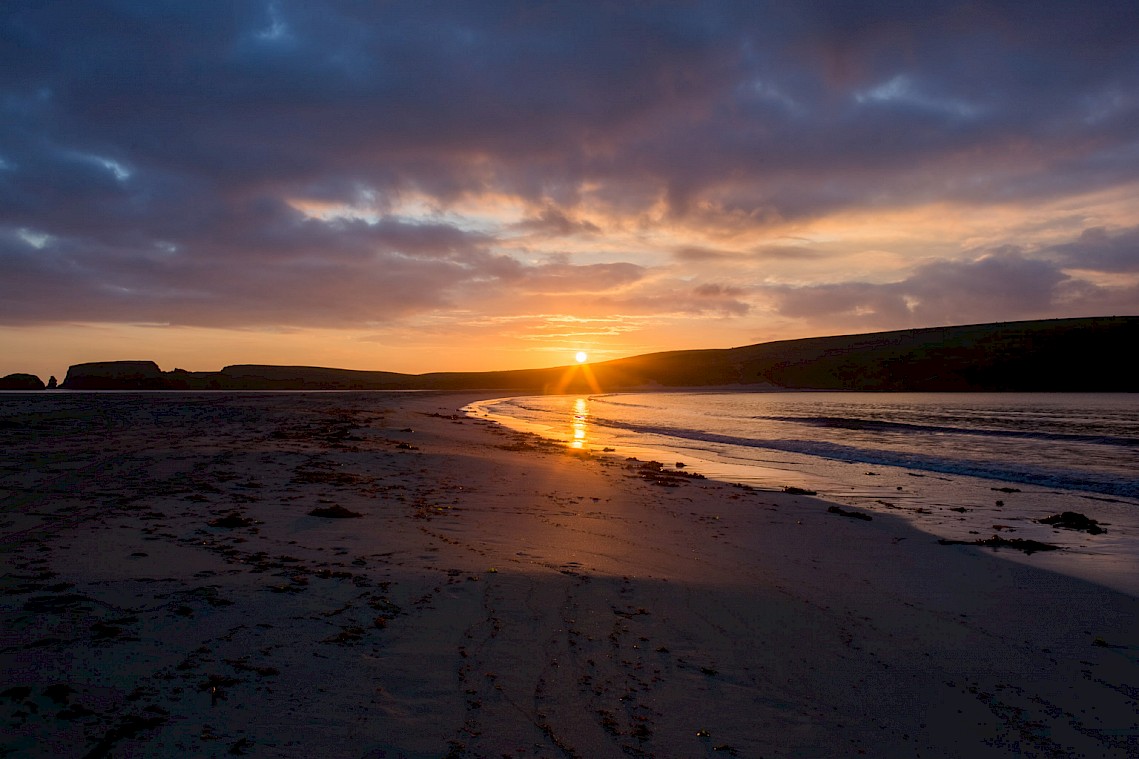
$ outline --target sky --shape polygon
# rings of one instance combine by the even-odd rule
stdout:
[[[69,363],[152,358],[164,369],[215,370],[232,363],[294,364],[414,372],[567,365],[581,349],[597,360],[671,349],[729,347],[781,339],[957,324],[1139,312],[1139,5],[1129,2],[697,2],[292,2],[6,1],[0,7],[0,371],[63,376]]]

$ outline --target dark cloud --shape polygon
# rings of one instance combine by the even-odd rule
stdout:
[[[536,216],[515,224],[514,227],[523,231],[543,233],[552,236],[569,236],[577,234],[593,235],[601,232],[600,227],[587,220],[576,220],[572,219],[559,209],[554,207],[546,207]]]
[[[737,297],[743,295],[746,291],[742,288],[713,283],[706,283],[696,287],[693,292],[699,297],[710,298]]]
[[[513,259],[492,255],[466,242],[454,230],[399,224],[329,223],[294,218],[289,225],[277,219],[252,226],[231,228],[221,241],[194,241],[192,249],[183,251],[178,244],[104,246],[69,238],[39,238],[29,234],[6,234],[0,241],[0,322],[11,324],[57,321],[113,321],[170,323],[202,326],[273,325],[343,326],[381,320],[447,304],[454,289],[474,282],[517,277],[524,268]]]
[[[1101,227],[1087,229],[1073,242],[1050,247],[1046,252],[1056,259],[1064,267],[1105,272],[1139,272],[1139,227],[1135,227],[1113,234]]]
[[[336,324],[377,321],[440,306],[488,282],[558,290],[633,283],[645,274],[633,261],[589,267],[525,265],[499,248],[499,231],[554,237],[600,233],[574,206],[587,201],[614,217],[645,215],[663,200],[670,215],[698,227],[732,232],[844,210],[937,202],[979,203],[1042,200],[1122,186],[1139,178],[1139,49],[1139,7],[1132,2],[970,2],[675,3],[388,2],[160,3],[144,1],[61,3],[8,0],[0,17],[0,314],[7,323],[75,319],[132,320],[237,326],[262,323]],[[1010,287],[1005,311],[1044,309],[1066,280],[1054,266],[1135,271],[1134,231],[1087,238],[1043,252],[1050,264],[998,256],[985,263],[929,265],[902,288],[844,284],[783,293],[789,314],[827,291],[832,303],[913,318],[995,308],[987,298],[965,299],[966,287],[980,293],[990,278],[1029,277]],[[539,212],[519,225],[495,230],[398,216],[406,197],[424,197],[438,208],[488,195],[517,197]],[[368,209],[381,221],[305,217],[299,200]],[[682,246],[672,253],[682,263],[718,259],[730,252]],[[729,299],[723,309],[743,314],[747,304]]]
[[[1054,304],[1058,288],[1069,278],[1046,262],[1027,259],[1015,250],[997,252],[971,261],[941,261],[922,266],[898,287],[898,294],[906,300],[910,311],[919,322],[934,324],[953,323],[962,319],[999,320],[1007,314],[1041,315],[1047,313]]]
[[[837,318],[848,319],[855,323],[862,323],[876,327],[891,324],[906,324],[909,320],[909,313],[904,299],[897,291],[896,286],[856,282],[795,287],[772,287],[772,291],[779,315],[810,321],[832,321]]]
[[[919,267],[904,280],[886,283],[851,282],[799,287],[771,288],[768,292],[774,298],[779,315],[818,322],[839,323],[870,329],[997,321],[1109,313],[1123,313],[1139,310],[1139,287],[1106,288],[1065,274],[1059,265],[1049,261],[1028,259],[1016,248],[1004,248],[973,259],[961,261],[935,261]]]
[[[639,294],[615,297],[600,297],[593,304],[624,314],[649,315],[708,315],[722,317],[738,317],[746,315],[751,309],[751,304],[738,297],[745,294],[742,290],[715,284],[705,284],[694,288],[664,287],[650,294]]]

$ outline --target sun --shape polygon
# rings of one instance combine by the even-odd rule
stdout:
[[[575,356],[576,361],[579,363],[585,363],[588,359],[588,354],[583,351],[578,351]]]

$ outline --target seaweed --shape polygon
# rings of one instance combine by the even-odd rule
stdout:
[[[943,545],[972,545],[988,547],[995,549],[1002,548],[1010,548],[1023,551],[1027,554],[1043,551],[1061,550],[1060,546],[1027,539],[1007,539],[995,535],[988,539],[970,541],[939,539],[938,544]]]

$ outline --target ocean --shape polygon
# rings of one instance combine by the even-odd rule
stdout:
[[[873,513],[893,514],[934,535],[952,539],[980,539],[996,534],[1040,540],[1064,546],[1070,555],[1097,556],[1114,571],[1136,571],[1139,562],[1139,394],[1022,394],[763,392],[659,392],[502,398],[473,404],[466,410],[517,430],[535,433],[580,449],[655,460],[712,478],[767,489],[801,488],[816,491],[822,498]],[[1057,529],[1036,520],[1063,511],[1077,511],[1110,526],[1100,535]]]

